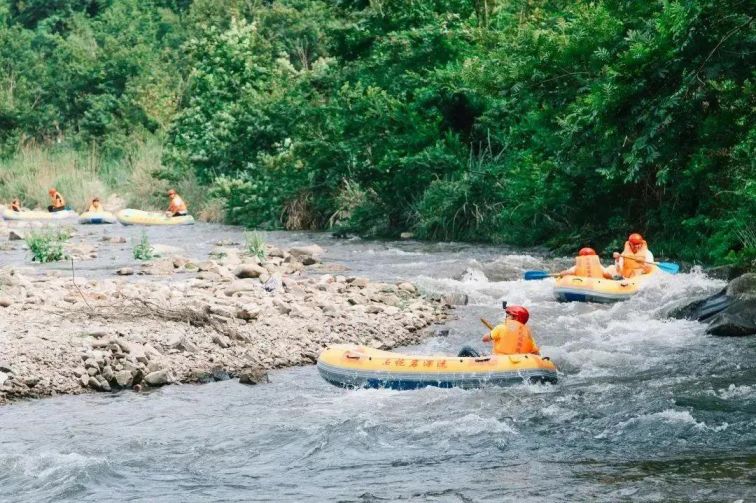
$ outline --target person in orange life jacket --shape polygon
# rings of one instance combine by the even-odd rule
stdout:
[[[168,191],[168,196],[170,200],[168,211],[165,213],[169,216],[173,217],[184,216],[188,214],[187,206],[182,199],[176,192],[173,188]]]
[[[10,209],[15,212],[20,212],[21,210],[20,200],[18,198],[14,198],[11,202],[10,205]]]
[[[599,258],[594,249],[587,247],[580,249],[574,266],[559,273],[560,276],[569,275],[573,275],[583,277],[587,277],[612,279],[612,274],[601,265]]]
[[[497,326],[489,333],[483,336],[482,342],[493,342],[492,353],[496,355],[523,354],[532,354],[539,355],[540,351],[533,338],[530,330],[526,325],[529,318],[529,311],[523,306],[507,306],[505,301],[502,305],[506,314],[504,322]],[[458,356],[463,357],[477,357],[481,354],[469,346],[464,346]]]
[[[91,202],[88,209],[87,208],[87,212],[92,213],[99,213],[104,211],[104,209],[100,201],[99,197],[94,197]]]
[[[650,262],[654,262],[654,257],[648,248],[647,243],[640,234],[632,232],[625,243],[623,253],[614,252],[613,257],[615,260],[615,268],[617,273],[625,278],[629,278],[652,272],[653,266]]]
[[[51,199],[51,205],[47,207],[49,212],[56,212],[65,210],[65,201],[61,194],[53,187],[48,190],[48,193]]]

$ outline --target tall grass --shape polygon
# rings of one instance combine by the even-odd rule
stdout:
[[[26,208],[46,208],[49,203],[48,188],[55,187],[61,193],[70,207],[78,211],[85,211],[91,198],[98,196],[109,210],[114,211],[127,207],[149,210],[166,210],[168,205],[167,190],[173,186],[187,203],[192,214],[200,220],[218,222],[225,218],[224,201],[209,197],[207,188],[201,185],[192,172],[186,175],[174,185],[156,176],[163,168],[162,161],[163,149],[157,140],[135,143],[121,159],[108,159],[94,148],[84,151],[69,146],[47,147],[35,145],[21,147],[14,156],[0,161],[0,204],[7,204],[17,196]]]
[[[31,208],[45,208],[49,203],[48,188],[55,187],[62,194],[71,208],[81,211],[92,197],[97,196],[104,200],[111,192],[99,175],[99,164],[95,154],[88,152],[81,152],[70,149],[56,150],[31,146],[21,148],[16,155],[0,164],[0,202],[6,203],[15,197],[20,198],[23,206]]]

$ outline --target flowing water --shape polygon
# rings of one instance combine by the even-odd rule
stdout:
[[[322,234],[270,233],[265,239],[280,245],[317,242],[328,249],[326,261],[344,264],[355,274],[383,280],[410,279],[426,291],[467,294],[471,304],[456,309],[448,337],[430,337],[424,344],[404,349],[414,353],[454,353],[466,343],[483,350],[481,317],[499,320],[501,299],[530,308],[532,329],[543,354],[550,356],[561,370],[559,384],[469,390],[429,388],[415,391],[343,390],[324,383],[313,366],[272,372],[270,385],[250,387],[231,381],[202,385],[171,386],[144,395],[130,392],[44,399],[0,408],[0,501],[335,501],[352,502],[415,501],[753,501],[756,496],[756,339],[723,339],[704,335],[705,326],[696,322],[666,319],[665,312],[673,305],[717,291],[724,284],[698,273],[661,277],[630,301],[610,306],[554,302],[550,280],[527,282],[517,279],[523,270],[558,266],[536,253],[464,244],[333,240]],[[217,239],[242,239],[238,229],[197,225],[188,232],[149,229],[151,236],[188,249],[188,255],[205,256]],[[87,266],[90,275],[130,263],[126,245],[120,245]],[[116,228],[102,232],[136,234],[136,230]],[[23,261],[19,251],[11,260]]]

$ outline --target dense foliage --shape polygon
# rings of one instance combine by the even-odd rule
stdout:
[[[160,177],[175,180],[194,175],[225,202],[230,221],[256,227],[335,228],[365,235],[390,237],[411,229],[421,238],[476,240],[532,245],[541,243],[568,252],[589,243],[603,250],[618,246],[630,230],[645,232],[656,255],[716,262],[756,260],[755,70],[756,24],[751,3],[742,0],[573,2],[552,0],[337,0],[138,1],[134,0],[0,0],[0,138],[6,154],[26,142],[59,142],[126,155],[132,139],[155,135],[167,145]]]

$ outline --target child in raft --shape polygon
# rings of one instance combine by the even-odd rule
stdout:
[[[178,195],[174,189],[170,189],[168,192],[168,196],[170,200],[168,211],[166,213],[167,216],[172,217],[186,216],[188,214],[188,210],[186,205],[182,198]]]
[[[99,213],[104,212],[104,209],[100,201],[99,197],[94,197],[91,201],[91,202],[87,211],[87,212],[92,213]]]

